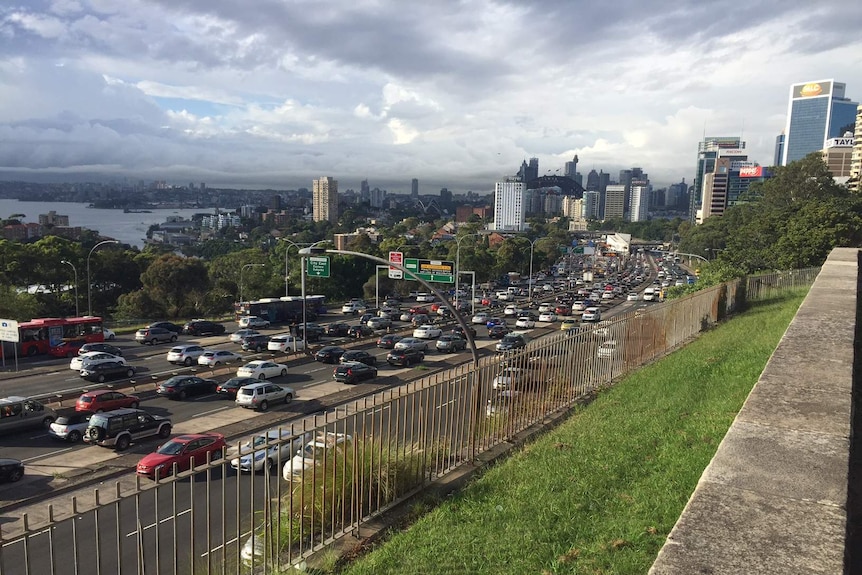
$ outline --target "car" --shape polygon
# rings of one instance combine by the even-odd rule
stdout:
[[[396,343],[394,348],[395,350],[408,349],[413,349],[424,352],[427,351],[428,343],[426,340],[424,340],[412,337],[405,337]]]
[[[18,459],[10,458],[0,458],[0,481],[13,483],[19,481],[24,475],[24,463]]]
[[[366,325],[369,329],[376,330],[386,329],[392,326],[392,320],[387,317],[378,317],[380,316],[369,319],[366,323]]]
[[[514,304],[509,304],[504,309],[504,315],[509,316],[516,316],[523,310]]]
[[[247,329],[266,329],[270,327],[270,323],[267,319],[256,316],[244,316],[239,319],[238,324],[240,328]]]
[[[555,313],[551,311],[540,313],[539,318],[540,322],[552,323],[557,321],[558,317]]]
[[[578,325],[577,321],[573,319],[565,319],[560,323],[560,327],[561,331],[565,331],[577,329]]]
[[[244,386],[239,389],[236,395],[235,404],[241,407],[263,411],[267,411],[270,404],[279,403],[289,404],[296,395],[294,390],[290,387],[277,385],[270,382],[256,382]]]
[[[389,365],[396,366],[409,367],[415,364],[421,363],[424,359],[425,355],[423,351],[413,348],[396,348],[387,354],[387,362]]]
[[[463,339],[468,339],[468,338],[464,330],[460,325],[456,325],[450,330],[450,334],[459,336]],[[475,329],[471,326],[467,326],[467,330],[469,334],[469,336],[475,340],[477,337],[477,333]]]
[[[309,322],[305,324],[298,324],[296,327],[295,332],[297,336],[309,342],[314,342],[319,340],[325,333],[325,328],[317,323]]]
[[[485,325],[491,315],[486,312],[480,312],[476,314],[471,318],[471,323],[474,324]]]
[[[604,359],[608,359],[613,358],[617,351],[617,342],[614,340],[609,340],[602,343],[597,350],[596,354],[598,358]]]
[[[258,378],[248,377],[233,377],[217,385],[216,390],[216,394],[221,397],[226,397],[230,399],[235,399],[237,393],[240,388],[246,385],[259,382]]]
[[[411,325],[414,329],[430,323],[431,319],[429,315],[425,314],[415,314],[410,321]]]
[[[424,292],[420,292],[416,294],[415,299],[416,302],[429,303],[434,302],[436,298],[434,294]]]
[[[305,341],[302,339],[290,334],[279,334],[271,337],[267,345],[267,350],[280,353],[289,353],[295,351],[300,351],[305,350]]]
[[[506,325],[502,324],[497,324],[489,327],[488,330],[488,336],[493,339],[499,339],[503,337],[511,331]]]
[[[364,302],[360,301],[350,301],[342,305],[341,312],[344,314],[357,315],[361,313],[365,312],[367,306]]]
[[[268,345],[271,338],[269,335],[263,334],[257,334],[245,337],[242,341],[241,348],[246,351],[251,351],[256,353],[260,353],[264,350],[268,349]]]
[[[229,336],[229,342],[234,343],[241,344],[244,338],[255,335],[260,335],[259,331],[252,329],[241,329],[236,331]]]
[[[48,349],[48,354],[54,357],[63,358],[72,358],[79,354],[82,347],[86,344],[84,340],[71,340],[63,342],[58,345],[52,346]]]
[[[528,339],[527,336],[519,332],[512,332],[503,336],[495,346],[495,350],[498,352],[505,352],[526,347]]]
[[[366,379],[373,379],[377,377],[378,369],[373,365],[366,364],[359,361],[353,361],[349,362],[344,362],[333,369],[333,376],[336,381],[344,383],[353,384]]]
[[[288,366],[283,364],[273,362],[264,360],[256,360],[248,363],[238,369],[236,375],[239,377],[253,377],[262,380],[274,377],[285,376],[288,371]]]
[[[635,291],[631,293],[627,294],[626,300],[629,301],[638,301],[638,295]]]
[[[348,350],[343,353],[339,359],[339,363],[360,362],[372,366],[376,365],[377,359],[375,356],[364,350]]]
[[[503,390],[493,397],[488,399],[486,407],[486,417],[505,416],[509,414],[514,406],[515,399],[520,393],[519,391]]]
[[[582,317],[582,321],[587,322],[596,322],[601,320],[601,313],[598,307],[589,307],[584,310]]]
[[[376,344],[378,348],[387,349],[393,349],[398,341],[403,340],[403,336],[396,334],[387,334],[382,336],[378,339]]]
[[[68,415],[59,416],[48,428],[48,434],[52,437],[73,443],[81,441],[86,430],[89,424],[89,420],[92,413],[86,412],[75,412]]]
[[[534,320],[527,316],[520,316],[516,321],[515,326],[518,328],[522,328],[527,329],[535,327],[536,323]]]
[[[123,408],[137,408],[140,403],[140,397],[133,395],[127,395],[121,392],[107,389],[85,391],[77,400],[75,406],[75,410],[79,412],[100,412]]]
[[[196,344],[187,344],[185,345],[179,345],[171,348],[166,356],[166,360],[172,364],[180,364],[188,367],[197,362],[198,358],[206,352],[205,348]]]
[[[223,364],[233,363],[243,359],[242,355],[228,350],[206,350],[197,359],[197,364],[200,365],[212,368],[217,367]]]
[[[366,326],[367,328],[367,323],[370,319],[378,317],[380,317],[375,314],[371,313],[366,313],[362,315],[361,315],[357,323],[361,326]]]
[[[114,341],[116,338],[116,333],[112,330],[108,328],[104,327],[102,327],[102,331],[104,339],[107,341]]]
[[[143,345],[145,344],[154,345],[158,343],[171,343],[176,342],[178,337],[176,333],[160,327],[155,327],[151,328],[143,328],[136,331],[135,336],[136,341]]]
[[[413,338],[422,339],[434,339],[440,337],[442,334],[442,330],[435,326],[426,324],[418,327],[413,330]]]
[[[326,363],[337,363],[342,355],[346,350],[344,348],[337,346],[324,346],[315,353],[314,357],[315,361]]]
[[[99,363],[114,362],[125,364],[126,360],[122,357],[103,352],[87,352],[87,353],[73,357],[69,364],[70,369],[77,371],[81,371]]]
[[[604,291],[606,292],[602,293],[601,298],[604,301],[614,300],[615,294],[611,291]]]
[[[572,315],[572,308],[566,305],[561,304],[554,307],[554,313],[559,316],[567,316]]]
[[[43,404],[38,400],[21,396],[9,396],[0,399],[0,433],[17,431],[41,426],[46,429],[56,420],[57,414],[54,409]]]
[[[127,449],[133,441],[153,436],[164,438],[170,437],[172,426],[170,419],[160,416],[153,415],[140,409],[125,408],[91,415],[84,437],[85,442],[107,447],[113,447],[120,452]]]
[[[156,391],[157,395],[163,396],[172,399],[177,399],[182,400],[191,395],[196,395],[210,393],[214,392],[217,386],[216,380],[206,379],[192,375],[181,375],[172,377],[158,384]]]
[[[500,373],[496,375],[492,381],[492,388],[495,390],[510,390],[523,385],[529,382],[530,376],[527,370],[519,367],[505,367]]]
[[[543,313],[553,311],[553,307],[552,304],[548,303],[543,303],[539,305],[538,310],[539,313]]]
[[[288,429],[272,429],[258,434],[238,446],[238,456],[230,461],[231,468],[241,472],[264,471],[270,473],[279,466],[288,461],[296,451],[300,449],[304,443],[311,440],[313,436],[309,433],[295,435]]]
[[[78,354],[80,355],[91,351],[104,352],[117,356],[123,356],[123,352],[122,349],[114,345],[102,342],[94,342],[92,343],[86,343],[81,346]]]
[[[374,330],[369,327],[365,325],[360,324],[349,327],[351,328],[348,331],[348,337],[357,339],[373,335]]]
[[[339,448],[352,440],[351,436],[343,433],[327,432],[318,435],[304,444],[284,466],[282,472],[283,478],[287,481],[302,481],[305,472],[311,468],[324,462],[328,451]]]
[[[458,335],[441,335],[436,342],[435,347],[439,352],[455,352],[465,350],[467,345],[467,341]]]
[[[179,472],[186,471],[195,466],[199,466],[212,461],[217,461],[223,457],[226,444],[224,435],[214,432],[205,433],[180,435],[163,444],[154,452],[143,457],[136,465],[136,474],[156,480],[172,475],[174,471]]]
[[[220,335],[224,334],[226,330],[224,325],[214,322],[206,320],[193,320],[184,324],[182,333],[195,336]]]
[[[501,325],[506,326],[507,324],[507,320],[503,318],[499,318],[493,317],[486,322],[486,328],[490,328],[495,325]]]
[[[582,312],[586,309],[587,305],[584,301],[577,300],[579,301],[574,301],[571,308],[573,313],[576,312]]]
[[[346,337],[350,328],[350,324],[346,322],[334,322],[327,325],[325,329],[325,335],[329,337]]]
[[[170,331],[178,335],[182,332],[183,327],[175,323],[167,321],[160,321],[149,324],[147,327],[152,329],[153,328],[166,329],[164,330]]]

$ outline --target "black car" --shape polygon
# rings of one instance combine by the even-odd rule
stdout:
[[[243,338],[241,344],[242,349],[246,351],[253,351],[257,353],[268,349],[268,344],[271,338],[271,335],[261,334],[255,334]]]
[[[166,321],[161,321],[150,324],[150,325],[146,327],[152,328],[156,327],[179,334],[183,332],[183,326],[177,324],[172,322]]]
[[[156,392],[158,395],[167,397],[170,399],[185,399],[187,396],[214,392],[218,384],[215,380],[201,378],[196,376],[186,375],[175,376],[159,384]]]
[[[454,326],[451,330],[451,335],[456,335],[466,340],[467,338],[464,332],[464,329],[460,326]],[[468,326],[468,330],[470,335],[474,340],[478,336],[476,330],[472,327]]]
[[[330,324],[326,328],[325,335],[332,337],[346,337],[351,326],[345,322],[335,322]]]
[[[348,337],[358,339],[362,337],[366,337],[374,334],[372,329],[363,324],[355,325],[350,327],[348,331]]]
[[[333,374],[335,381],[352,384],[365,379],[374,379],[377,375],[378,371],[376,367],[360,362],[356,361],[341,364],[334,369]]]
[[[375,356],[364,350],[348,350],[342,354],[339,360],[340,363],[358,362],[375,367],[377,360]]]
[[[122,356],[123,354],[122,349],[116,346],[107,343],[99,342],[94,343],[87,343],[81,346],[78,354],[81,355],[87,352],[96,351],[109,353],[116,356]]]
[[[410,348],[405,349],[395,349],[387,354],[387,363],[394,366],[399,366],[408,367],[412,365],[417,364],[423,361],[425,356],[424,352]]]
[[[221,397],[225,397],[234,400],[238,390],[244,386],[260,382],[259,379],[251,377],[233,377],[224,382],[220,383],[216,388],[216,394]]]
[[[319,341],[320,337],[325,334],[325,328],[317,323],[307,323],[304,327],[303,324],[298,324],[296,328],[296,335],[299,337],[304,339],[309,342]],[[307,331],[307,338],[305,335]]]
[[[188,335],[200,336],[211,335],[223,335],[226,330],[224,325],[214,322],[206,320],[194,320],[185,324],[181,332]]]
[[[9,458],[0,458],[0,481],[16,482],[24,476],[24,465],[20,460]]]
[[[170,436],[172,427],[170,419],[153,415],[143,410],[131,408],[124,408],[105,412],[92,414],[89,421],[89,425],[84,435],[85,442],[114,448],[121,451],[129,447],[133,441],[156,435],[164,439]]]
[[[376,344],[378,348],[389,349],[393,349],[396,343],[402,339],[403,339],[403,336],[396,334],[386,334],[379,338]]]
[[[511,331],[507,326],[503,325],[494,325],[488,328],[488,336],[493,339],[499,339],[503,337]]]
[[[372,317],[377,317],[376,313],[366,313],[359,317],[359,325],[361,326],[365,326],[369,319],[374,318]]]
[[[117,362],[112,361],[90,365],[80,371],[80,376],[85,380],[102,383],[108,380],[130,378],[134,376],[136,372],[136,367]]]
[[[341,356],[345,353],[346,349],[336,346],[326,346],[317,351],[314,357],[315,361],[319,361],[325,363],[338,363]]]

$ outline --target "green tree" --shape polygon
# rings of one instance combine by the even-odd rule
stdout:
[[[207,269],[203,261],[196,258],[185,258],[174,255],[165,255],[154,261],[141,276],[144,290],[163,312],[165,317],[172,318],[190,317],[202,312],[201,302],[210,285]]]

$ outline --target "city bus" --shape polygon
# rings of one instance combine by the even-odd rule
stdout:
[[[31,356],[47,354],[50,348],[61,344],[67,341],[80,341],[88,343],[105,341],[102,317],[86,316],[82,317],[62,318],[40,318],[18,323],[19,334],[18,353],[23,356]]]
[[[293,324],[302,322],[303,318],[302,306],[303,298],[299,296],[286,296],[278,298],[264,298],[256,301],[242,302],[235,304],[235,316],[237,321],[244,316],[256,316],[266,319],[272,324]],[[305,319],[314,320],[320,314],[326,313],[326,306],[325,295],[306,295],[306,310]]]

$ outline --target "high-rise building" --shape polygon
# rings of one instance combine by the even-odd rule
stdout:
[[[325,176],[320,178],[313,180],[313,221],[323,221],[336,222],[338,217],[338,181],[331,177]]]
[[[786,125],[784,132],[786,137],[781,165],[800,160],[809,154],[823,149],[827,139],[841,137],[855,123],[856,111],[858,104],[845,97],[845,84],[830,79],[791,85]]]
[[[387,195],[386,190],[382,190],[376,187],[374,189],[370,190],[369,194],[371,207],[376,208],[382,208]]]
[[[576,180],[577,176],[577,171],[578,157],[579,156],[575,155],[572,161],[565,163],[564,170],[564,176],[574,180]]]
[[[417,178],[413,178],[411,182],[411,196],[414,198],[418,198],[419,194],[419,182]]]
[[[524,182],[513,179],[508,179],[504,182],[495,182],[495,193],[494,218],[491,229],[498,231],[525,231],[525,213],[524,198],[525,186]]]
[[[862,191],[862,183],[860,183],[860,177],[862,177],[862,105],[857,107],[857,114],[855,123],[854,142],[853,151],[851,157],[851,163],[850,178],[848,182],[848,187],[851,191],[858,192]]]
[[[587,183],[585,189],[588,191],[599,191],[599,174],[593,169],[587,174]]]
[[[706,175],[704,179],[703,198],[703,204],[698,216],[697,223],[702,223],[707,217],[723,215],[728,208],[746,200],[747,193],[751,184],[757,181],[761,181],[769,177],[769,173],[755,162],[749,161],[745,155],[732,155],[737,151],[729,150],[723,150],[716,161],[715,167],[712,173]]]
[[[852,133],[848,132],[842,138],[831,138],[827,140],[826,145],[822,152],[824,160],[831,175],[839,183],[847,183],[851,174],[852,158],[855,142]]]
[[[784,152],[785,142],[785,134],[781,133],[780,135],[776,137],[774,158],[772,166],[777,166],[781,165],[782,160]]]
[[[605,191],[605,197],[603,217],[604,220],[615,219],[622,219],[624,216],[624,209],[626,190],[626,186],[621,184],[608,185]]]
[[[590,220],[595,220],[599,219],[599,191],[586,191],[583,195],[584,205],[583,210],[584,218]]]
[[[737,137],[707,137],[702,141],[698,143],[698,154],[696,171],[693,186],[693,191],[690,197],[689,218],[693,223],[697,218],[697,213],[702,204],[704,179],[706,175],[713,172],[715,168],[715,163],[721,150],[745,150],[745,142]]]
[[[631,187],[630,222],[648,221],[651,187],[647,182],[641,181],[633,181]]]

